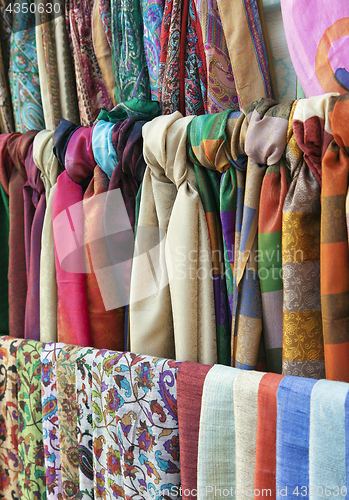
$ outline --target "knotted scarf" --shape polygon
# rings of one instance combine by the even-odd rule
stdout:
[[[131,350],[138,352],[148,352],[150,355],[210,363],[214,363],[217,358],[215,324],[211,254],[208,230],[205,215],[197,188],[194,170],[187,159],[186,150],[187,126],[193,117],[183,118],[180,112],[167,116],[159,117],[143,126],[144,155],[147,166],[142,185],[142,193],[131,279],[130,322]],[[150,265],[155,267],[156,283]],[[153,251],[148,262],[147,251]],[[185,213],[186,224],[182,224]],[[165,240],[167,249],[165,254]]]
[[[42,231],[41,244],[40,271],[40,341],[45,342],[53,342],[57,340],[57,290],[55,261],[52,219],[52,202],[57,180],[57,177],[61,170],[56,157],[53,152],[53,132],[49,131],[41,131],[35,138],[33,144],[33,157],[36,164],[41,173],[41,178],[45,187],[47,202]]]
[[[320,251],[321,273],[321,299],[325,357],[326,378],[333,380],[349,382],[349,367],[348,363],[349,347],[348,327],[349,323],[349,308],[348,304],[349,288],[349,270],[348,235],[346,209],[346,197],[348,197],[349,154],[349,138],[346,123],[346,118],[349,107],[349,93],[336,97],[328,97],[328,118],[333,138],[322,160],[321,224],[321,247]]]
[[[25,310],[27,291],[26,256],[25,249],[24,205],[23,192],[23,188],[27,180],[25,165],[25,159],[35,136],[38,131],[30,131],[23,134],[8,134],[0,136],[0,181],[5,191],[9,196],[10,227],[9,232],[9,267],[8,271],[9,287],[9,329],[10,335],[20,338],[24,338],[25,314]]]
[[[291,178],[291,183],[283,206],[282,245],[284,300],[283,311],[283,374],[301,376],[311,378],[324,378],[325,372],[320,286],[320,230],[321,208],[320,198],[321,186],[321,166],[323,157],[332,136],[327,116],[330,102],[333,97],[327,96],[298,100],[293,117],[293,131],[294,137],[290,142],[287,154]]]

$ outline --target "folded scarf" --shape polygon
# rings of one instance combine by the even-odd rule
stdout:
[[[9,196],[10,227],[9,234],[9,269],[8,273],[9,285],[9,329],[10,335],[20,338],[24,338],[25,314],[25,308],[27,292],[27,285],[24,218],[24,209],[23,188],[27,180],[25,165],[25,158],[32,143],[37,131],[30,131],[23,134],[0,135],[0,181],[4,189]]]
[[[113,146],[111,137],[114,125],[112,122],[107,122],[103,120],[99,120],[94,126],[92,132],[92,149],[95,160],[97,164],[110,179],[118,160],[115,150]]]
[[[349,317],[349,311],[347,298],[349,294],[349,270],[348,235],[346,213],[346,199],[348,188],[349,162],[349,139],[345,122],[347,112],[349,108],[349,94],[347,93],[342,96],[336,97],[327,95],[329,100],[328,117],[333,136],[333,140],[330,144],[323,158],[322,165],[321,220],[321,248],[320,252],[321,264],[321,299],[325,357],[326,378],[333,380],[349,382],[349,369],[348,365],[349,345],[348,329]]]
[[[0,417],[1,421],[0,440],[0,475],[1,479],[0,486],[0,494],[5,498],[19,498],[18,474],[20,470],[20,466],[18,450],[18,420],[17,375],[16,358],[17,348],[23,340],[19,339],[14,339],[10,337],[0,337],[0,359],[2,368],[0,379]]]
[[[65,170],[65,160],[66,150],[70,139],[72,135],[79,126],[65,119],[62,119],[59,125],[56,129],[53,134],[53,144],[54,142],[53,152],[57,158],[61,170]]]
[[[241,108],[246,114],[252,102],[263,97],[272,98],[277,98],[273,71],[272,58],[267,56],[268,36],[264,27],[263,9],[261,3],[256,0],[239,0],[232,5],[229,0],[217,0],[218,7],[227,44],[238,96]]]
[[[255,495],[255,500],[259,500],[260,492],[268,491],[268,497],[272,500],[276,500],[277,496],[276,485],[276,439],[277,417],[277,401],[276,397],[278,388],[282,378],[280,375],[268,373],[263,376],[260,382],[258,389],[257,433],[256,450],[255,477],[254,485]]]
[[[187,159],[186,150],[187,126],[193,117],[184,118],[177,112],[169,116],[159,117],[143,126],[144,154],[147,166],[142,185],[142,193],[134,257],[132,265],[130,304],[130,327],[131,351],[148,352],[154,355],[214,364],[217,357],[215,331],[215,321],[211,259],[206,259],[210,254],[209,234],[204,212],[196,185],[195,173]],[[151,269],[147,266],[147,255],[144,251],[154,251],[152,263],[156,268],[157,283],[155,283]],[[165,234],[169,251],[165,255],[164,240]],[[183,213],[185,213],[187,223],[183,226]],[[155,234],[159,236],[159,227],[161,241],[154,239]],[[141,234],[138,228],[148,226]],[[196,286],[199,277],[200,287]],[[177,248],[179,240],[182,246]],[[196,254],[192,257],[193,248]]]
[[[108,351],[98,351],[92,368],[93,386],[93,442],[96,473],[95,478],[95,494],[104,493],[125,498],[135,493],[139,496],[167,496],[172,499],[178,496],[180,484],[179,463],[179,447],[176,376],[178,364],[170,360],[158,359],[154,364],[154,358],[130,353],[112,353]],[[147,470],[146,476],[143,469]]]
[[[240,371],[233,368],[216,365],[210,369],[205,378],[202,394],[200,417],[199,438],[198,446],[197,487],[200,496],[204,496],[211,500],[225,497],[227,492],[236,491],[235,433],[234,396],[234,380]],[[219,392],[215,389],[220,386]]]
[[[343,485],[346,489],[347,476],[346,453],[346,400],[348,396],[348,385],[343,383],[324,380],[320,380],[314,386],[311,394],[310,409],[309,454],[309,484],[314,487],[318,498],[321,496],[321,491],[333,492],[332,495],[338,494],[342,497]]]
[[[282,379],[277,390],[277,403],[276,456],[276,486],[278,493],[276,498],[282,498],[282,496],[293,495],[296,490],[303,494],[304,498],[310,498],[309,493],[309,486],[316,486],[309,483],[309,440],[310,418],[311,394],[316,381],[308,379],[288,376]]]
[[[198,496],[193,492],[197,490],[197,467],[200,417],[203,387],[205,378],[211,366],[207,365],[197,364],[187,361],[179,364],[177,375],[177,395],[178,415],[179,431],[180,463],[182,494],[184,500],[194,500]]]
[[[77,434],[76,435],[78,408],[77,402],[76,387],[75,362],[77,357],[83,349],[79,347],[66,345],[60,351],[57,357],[56,373],[57,385],[58,418],[59,432],[59,444],[61,460],[61,464],[63,495],[64,500],[79,498],[81,496],[79,478],[79,456]]]
[[[46,479],[44,457],[42,418],[43,418],[41,396],[41,353],[43,349],[43,344],[32,340],[25,340],[17,347],[16,364],[18,376],[18,446],[20,466],[18,477],[19,490],[23,499],[28,500],[35,498],[45,498],[46,494]]]
[[[58,402],[57,399],[57,377],[56,370],[57,358],[61,349],[66,346],[64,344],[46,343],[41,353],[41,383],[42,395],[41,395],[43,419],[42,421],[43,433],[44,457],[46,473],[46,496],[47,500],[56,500],[58,496],[63,494],[61,463],[59,440]]]

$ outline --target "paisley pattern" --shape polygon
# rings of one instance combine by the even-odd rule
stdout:
[[[178,363],[172,361],[129,353],[113,353],[109,351],[99,351],[96,356],[92,371],[93,379],[93,443],[96,475],[95,480],[95,498],[130,498],[136,496],[141,499],[156,498],[176,498],[179,491],[179,442],[176,391],[176,374]]]
[[[20,493],[18,483],[18,474],[20,467],[18,455],[18,414],[17,381],[16,352],[18,347],[22,341],[7,337],[1,337],[0,340],[0,499],[5,499],[10,498],[14,500],[19,500]]]
[[[57,395],[58,405],[59,435],[61,455],[61,462],[63,493],[63,500],[73,500],[82,498],[79,486],[79,459],[78,442],[76,432],[78,411],[76,392],[75,361],[82,348],[70,345],[63,347],[60,352],[57,359]]]
[[[64,344],[47,343],[41,353],[41,392],[42,398],[43,430],[44,456],[46,472],[46,492],[47,500],[54,500],[62,498],[62,479],[59,440],[58,410],[57,395],[57,386],[56,369],[57,357]]]
[[[46,481],[44,455],[42,418],[41,387],[41,353],[43,349],[43,344],[32,340],[28,340],[23,342],[18,346],[17,353],[18,391],[18,409],[19,413],[18,426],[18,446],[20,466],[18,479],[19,489],[21,493],[21,499],[26,500],[46,500]]]
[[[89,499],[93,498],[94,490],[94,485],[93,481],[94,475],[93,449],[92,444],[92,367],[96,351],[91,348],[87,348],[80,351],[75,363],[76,391],[78,409],[77,424],[78,449],[79,453],[79,463],[80,473],[79,471],[81,496],[82,499]]]
[[[118,102],[126,101],[134,97],[142,99],[150,99],[150,87],[147,64],[143,48],[143,30],[140,0],[123,0],[122,2],[114,1],[111,4],[112,42],[112,55],[116,88],[115,86],[116,100]]]
[[[21,14],[14,17],[13,26],[13,34],[11,42],[10,77],[10,81],[12,100],[16,131],[23,133],[30,130],[40,130],[45,128],[41,98],[38,65],[36,50],[35,25],[35,14],[24,14],[21,10]],[[22,4],[27,4],[26,0],[22,0],[18,3],[22,9]]]

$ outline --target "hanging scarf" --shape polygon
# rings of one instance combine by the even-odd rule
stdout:
[[[177,375],[177,397],[178,411],[179,433],[180,457],[180,462],[182,493],[184,500],[194,500],[198,496],[193,493],[197,488],[197,467],[199,428],[202,395],[204,382],[206,375],[212,366],[185,361],[179,365]]]
[[[197,476],[197,487],[199,492],[204,492],[208,500],[213,500],[224,497],[224,491],[235,492],[236,488],[235,438],[234,393],[234,381],[239,371],[233,368],[216,365],[210,369],[205,378],[202,395],[199,432]],[[215,388],[219,386],[219,393]]]
[[[9,305],[8,282],[9,256],[9,198],[2,185],[0,183],[0,238],[3,243],[0,250],[0,281],[1,285],[0,292],[0,335],[8,335],[9,331]]]
[[[60,167],[62,171],[65,169],[65,157],[68,144],[72,135],[79,126],[67,120],[62,119],[59,125],[53,134],[53,141],[54,145],[53,150],[54,155],[56,156]]]
[[[44,185],[40,177],[40,172],[33,160],[33,145],[31,145],[26,155],[25,164],[27,180],[23,188],[24,206],[25,249],[26,264],[27,270],[27,291],[25,315],[25,338],[29,338],[35,340],[40,340],[40,271],[41,241],[42,231],[46,206],[46,198]]]
[[[138,352],[147,352],[158,356],[209,363],[214,363],[217,359],[212,271],[210,252],[209,234],[205,217],[197,187],[194,170],[187,159],[186,150],[187,126],[193,117],[184,118],[177,112],[169,116],[158,117],[143,127],[144,146],[143,151],[147,166],[142,185],[142,193],[134,257],[132,265],[130,304],[130,328],[131,350]],[[152,262],[159,285],[158,290],[148,261],[146,251],[151,251],[158,245]],[[154,240],[152,227],[160,234],[161,242]],[[166,234],[166,245],[169,250],[165,255],[164,240]],[[186,225],[183,224],[183,213],[186,213]],[[139,227],[150,227],[140,233]],[[189,253],[194,249],[196,253],[196,257]],[[199,277],[201,286],[196,286]],[[177,248],[180,240],[181,247]]]
[[[260,9],[257,0],[239,0],[233,4],[228,0],[217,0],[218,7],[228,48],[231,63],[237,92],[241,108],[245,112],[247,112],[252,102],[263,97],[272,98],[276,97],[276,88],[273,78],[273,74],[272,59],[268,59],[266,47],[267,33],[262,31],[263,23],[263,9]]]
[[[9,269],[8,273],[9,285],[9,329],[10,335],[20,338],[24,338],[25,312],[25,308],[27,292],[24,216],[24,211],[23,188],[26,182],[27,178],[25,167],[25,159],[37,131],[30,131],[22,134],[0,135],[0,181],[5,191],[9,196],[10,227],[9,236]]]
[[[141,2],[143,21],[143,37],[145,54],[150,82],[151,98],[154,102],[159,100],[158,88],[159,68],[159,63],[161,48],[161,43],[160,39],[161,35],[161,28],[164,11],[164,0],[153,0],[150,2],[143,0]]]
[[[293,129],[294,137],[289,144],[288,158],[290,162],[290,172],[292,180],[283,206],[282,245],[284,298],[283,315],[283,374],[301,376],[312,378],[324,378],[325,372],[320,287],[320,229],[321,207],[320,203],[321,179],[321,165],[323,156],[332,137],[327,118],[331,95],[297,101],[293,119]]]
[[[113,65],[115,80],[116,103],[123,102],[135,97],[142,99],[150,99],[150,86],[147,65],[143,47],[143,26],[140,0],[128,0],[123,2],[111,1],[111,8],[112,50]]]
[[[41,373],[42,403],[43,419],[42,423],[43,431],[44,457],[46,473],[46,500],[54,500],[63,494],[60,450],[58,409],[57,394],[57,379],[56,368],[57,358],[61,349],[66,346],[64,344],[48,343],[44,347],[41,353]]]
[[[180,483],[179,466],[179,444],[176,387],[176,374],[178,364],[173,361],[128,353],[112,353],[108,351],[100,351],[97,355],[92,369],[93,383],[93,425],[95,470],[95,497],[106,495],[125,497],[135,494],[141,498],[168,496],[173,499],[178,496]]]
[[[90,0],[79,1],[71,0],[65,4],[66,12],[66,18],[70,49],[73,55],[76,79],[78,102],[79,107],[81,124],[88,127],[92,126],[94,121],[97,117],[99,112],[102,108],[111,109],[112,104],[106,87],[94,52],[91,29],[92,25],[92,8],[93,2]]]
[[[92,367],[95,357],[96,352],[93,348],[87,349],[85,348],[80,351],[76,359],[75,370],[77,403],[79,410],[77,418],[77,431],[79,458],[79,482],[82,493],[82,498],[94,498],[94,484],[93,480],[94,474],[93,449],[92,401]]]
[[[11,102],[11,97],[9,88],[8,75],[7,70],[6,72],[4,61],[1,44],[0,45],[0,133],[9,133],[14,132],[14,127],[13,112]],[[2,28],[0,24],[0,31]]]
[[[205,52],[207,71],[207,109],[208,113],[217,113],[227,109],[238,110],[238,99],[226,40],[218,10],[217,0],[195,0],[196,7],[201,26],[200,30],[202,33],[203,44]]]
[[[293,65],[301,86],[305,93],[306,97],[316,96],[330,92],[338,92],[343,94],[349,90],[349,69],[347,55],[347,35],[349,27],[349,4],[344,0],[330,4],[325,0],[321,0],[311,7],[306,0],[281,0],[282,14],[287,43]]]
[[[111,137],[114,125],[112,122],[107,122],[103,120],[99,120],[94,126],[92,132],[92,149],[95,161],[107,176],[110,179],[118,160],[115,150],[112,143]]]
[[[38,59],[38,69],[44,116],[46,129],[53,130],[58,126],[62,117],[70,120],[79,122],[79,116],[77,104],[73,67],[69,51],[66,30],[63,20],[64,14],[64,3],[60,0],[56,0],[52,3],[44,2],[40,0],[35,0],[36,9],[35,13],[36,31],[36,43]],[[59,46],[59,51],[55,48]]]
[[[40,357],[43,349],[43,344],[32,340],[27,340],[22,342],[17,348],[16,362],[18,375],[18,446],[20,466],[18,477],[19,490],[23,499],[28,500],[46,498],[46,480],[44,456],[42,421],[43,416],[42,412],[41,393],[41,361]]]
[[[349,311],[347,298],[349,291],[349,270],[348,237],[346,210],[346,199],[348,191],[349,161],[348,155],[349,149],[349,140],[347,134],[346,121],[349,94],[337,97],[328,95],[326,100],[329,124],[325,123],[325,127],[329,125],[332,131],[333,139],[322,159],[321,225],[321,245],[320,250],[321,272],[321,299],[325,357],[326,378],[333,380],[339,380],[349,382],[348,356],[349,352],[349,339],[346,326],[349,322]]]
[[[218,114],[195,118],[188,124],[188,142],[190,146],[189,157],[193,162],[200,195],[206,215],[207,224],[209,229],[211,247],[214,293],[218,363],[230,365],[231,313],[229,306],[227,292],[227,285],[225,279],[225,269],[223,244],[220,220],[220,195],[219,174],[228,169],[230,164],[229,152],[226,147],[226,135],[225,130],[230,111]],[[229,190],[226,197],[230,196]]]
[[[77,403],[75,365],[76,359],[82,350],[80,347],[65,345],[60,351],[57,357],[56,373],[57,381],[58,423],[59,427],[59,443],[61,460],[61,464],[63,495],[63,500],[73,500],[81,498],[79,478],[79,457],[78,444],[76,432],[78,408]]]
[[[57,338],[57,290],[52,220],[52,201],[58,174],[60,173],[60,168],[57,159],[53,153],[53,132],[49,131],[41,131],[35,138],[33,144],[33,157],[37,167],[41,172],[41,178],[45,187],[47,205],[43,223],[41,243],[40,270],[40,340],[43,342],[54,342]]]
[[[95,0],[93,8],[92,19],[92,31],[93,45],[97,60],[110,98],[113,106],[117,105],[115,93],[115,82],[113,69],[112,54],[111,47],[109,44],[101,16],[100,4],[102,3],[102,0]]]
[[[103,24],[104,29],[109,46],[112,47],[112,40],[111,19],[111,12],[110,1],[108,0],[100,0],[99,3],[99,8],[101,20]]]
[[[2,368],[0,378],[0,461],[0,495],[4,498],[20,499],[20,492],[18,484],[18,475],[20,468],[18,449],[18,416],[17,379],[16,356],[17,348],[23,340],[3,337],[0,340],[0,360]]]
[[[268,373],[263,376],[260,382],[258,389],[257,433],[256,450],[255,479],[254,489],[255,491],[255,500],[258,500],[259,494],[256,492],[268,491],[268,497],[272,500],[276,500],[277,496],[276,483],[276,437],[277,415],[277,402],[276,395],[282,376],[275,374]]]
[[[118,121],[123,120],[129,117],[133,116],[137,116],[146,120],[150,120],[154,118],[160,114],[160,106],[158,102],[151,101],[134,97],[125,102],[119,103],[117,105],[112,111],[108,112],[106,110],[102,110],[98,116],[98,120],[102,120],[111,122],[115,123]]]
[[[19,2],[20,11],[20,15],[14,16],[13,27],[13,35],[11,41],[10,80],[11,91],[16,130],[23,133],[35,129],[40,130],[45,128],[39,81],[38,61],[36,51],[35,26],[35,14],[30,13],[30,9],[26,15],[21,7],[28,4],[25,0]],[[31,1],[28,7],[35,4]]]
[[[57,283],[57,330],[58,340],[82,346],[91,346],[92,342],[86,292],[86,284],[84,256],[82,243],[83,227],[83,209],[82,205],[83,193],[82,188],[78,183],[93,173],[93,168],[89,167],[88,158],[91,164],[95,164],[91,150],[89,159],[86,154],[87,146],[78,141],[81,136],[80,130],[89,136],[90,129],[78,128],[72,135],[70,139],[68,134],[62,134],[69,141],[68,147],[63,139],[56,146],[60,158],[65,160],[66,169],[58,178],[52,204],[52,211]],[[71,216],[75,233],[80,235],[80,245],[76,249],[76,244],[67,218],[67,214],[75,204],[75,210]],[[75,252],[72,257],[68,258],[62,268],[63,259],[66,255],[68,237],[72,240],[72,248]],[[63,240],[65,244],[60,248],[56,248],[62,241],[61,231],[64,235]],[[66,154],[62,153],[66,148]]]

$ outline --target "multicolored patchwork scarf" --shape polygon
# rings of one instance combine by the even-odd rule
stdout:
[[[349,93],[339,96],[327,96],[329,124],[333,135],[333,139],[322,159],[321,225],[321,247],[320,251],[321,273],[321,298],[326,378],[345,382],[349,382],[349,369],[348,365],[349,345],[348,329],[349,321],[349,309],[348,305],[349,287],[349,270],[348,231],[346,209],[346,200],[348,196],[349,161],[349,138],[346,123],[349,107]]]
[[[23,499],[28,500],[46,500],[46,480],[44,455],[42,419],[43,418],[41,396],[41,353],[43,349],[43,344],[32,340],[22,342],[17,348],[16,365],[17,363],[18,381],[18,446],[20,466],[18,477],[19,490]]]
[[[18,482],[18,474],[20,470],[20,465],[18,451],[18,409],[17,386],[18,381],[16,360],[17,348],[21,344],[22,340],[5,337],[0,338],[0,360],[1,364],[0,389],[0,498],[12,498],[15,500],[19,500],[20,496],[20,492]]]
[[[57,358],[61,349],[66,346],[64,344],[46,343],[41,353],[41,389],[42,413],[43,417],[42,422],[43,433],[44,455],[46,474],[46,496],[47,500],[55,500],[63,495],[59,432],[58,417],[57,386],[57,379],[56,370]]]
[[[36,50],[35,25],[35,14],[30,13],[30,9],[27,14],[22,7],[28,3],[24,0],[19,1],[20,10],[20,14],[15,16],[13,20],[13,35],[11,41],[10,72],[10,81],[12,100],[16,131],[23,133],[34,129],[40,130],[45,128],[40,88],[39,77],[38,62]],[[28,5],[35,5],[33,1]]]

